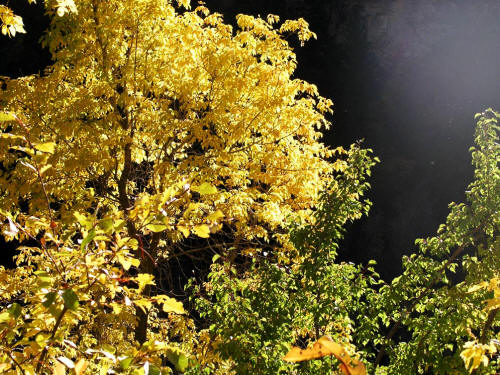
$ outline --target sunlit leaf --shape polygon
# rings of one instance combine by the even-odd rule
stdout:
[[[174,366],[176,370],[180,372],[184,372],[188,369],[189,365],[189,361],[187,357],[180,349],[174,348],[169,348],[166,353],[167,357],[167,358]]]
[[[155,285],[154,278],[154,276],[150,274],[141,273],[140,272],[135,279],[137,281],[138,285],[138,293],[142,292],[146,285]]]
[[[119,361],[120,368],[123,370],[127,370],[130,366],[133,360],[133,358],[131,357],[127,357],[122,359]]]
[[[343,346],[333,341],[328,336],[323,336],[309,348],[304,349],[297,347],[293,347],[282,359],[289,362],[298,362],[321,358],[326,356],[333,355],[342,363],[341,370],[347,375],[366,375],[366,369],[363,363],[351,358],[346,351]]]
[[[191,190],[197,192],[201,195],[217,194],[217,188],[214,186],[206,182],[205,182],[198,186],[191,186]]]
[[[167,229],[167,226],[163,224],[149,224],[145,227],[149,230],[153,232],[161,232]]]
[[[56,144],[53,142],[45,142],[47,143],[35,144],[34,143],[34,148],[40,151],[52,154],[54,152]]]
[[[58,361],[56,361],[53,366],[52,369],[53,375],[66,375],[66,366],[62,363]]]
[[[188,237],[189,237],[190,232],[188,228],[184,226],[180,225],[178,225],[177,228],[183,235],[183,236],[187,238]]]
[[[88,363],[84,358],[80,358],[75,365],[74,369],[75,375],[82,375],[85,371],[88,365]]]
[[[95,229],[91,229],[93,230],[90,230],[86,237],[82,240],[82,242],[80,246],[80,250],[83,251],[85,250],[88,244],[92,242],[92,241],[95,237],[97,233]]]
[[[193,233],[197,235],[199,237],[205,238],[209,238],[210,236],[210,228],[209,226],[205,224],[200,224],[202,225],[198,225],[194,226],[193,231]]]
[[[16,117],[14,113],[8,112],[0,112],[0,122],[13,121],[17,120],[16,119]]]
[[[159,295],[154,297],[157,302],[157,303],[162,304],[162,308],[164,312],[171,313],[181,314],[185,314],[186,312],[183,307],[183,304],[175,299],[167,296],[165,295]]]

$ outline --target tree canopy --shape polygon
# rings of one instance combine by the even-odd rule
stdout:
[[[286,38],[294,33],[301,43],[315,36],[304,19],[280,22],[279,16],[256,17],[238,15],[236,30],[201,4],[192,11],[188,0],[86,1],[56,1],[45,2],[52,23],[42,43],[51,51],[54,63],[43,74],[8,80],[0,96],[0,214],[5,238],[19,242],[16,269],[0,268],[0,371],[9,374],[121,373],[150,374],[185,372],[195,374],[362,373],[399,373],[495,371],[498,329],[499,227],[498,114],[490,110],[480,115],[473,158],[477,173],[464,204],[450,206],[451,214],[436,237],[418,241],[419,253],[404,260],[405,272],[389,285],[380,280],[372,264],[362,265],[335,262],[346,224],[367,213],[371,203],[363,198],[371,168],[378,160],[359,144],[331,149],[320,142],[321,130],[327,128],[332,102],[319,95],[316,86],[293,76],[298,61]],[[22,21],[2,7],[2,30],[11,37],[22,30]],[[289,364],[282,359],[321,359],[323,346],[338,359]],[[206,268],[201,281],[191,276],[190,261]],[[312,345],[305,353],[285,355],[293,344]],[[405,327],[411,341],[396,340],[398,327]],[[452,279],[449,274],[459,268],[465,279]]]

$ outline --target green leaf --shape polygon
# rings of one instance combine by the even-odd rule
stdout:
[[[17,120],[16,119],[16,117],[14,113],[10,112],[0,112],[0,122],[13,121]]]
[[[93,228],[83,240],[82,239],[81,248],[80,246],[81,251],[84,251],[89,243],[93,240],[96,235],[96,230],[94,229]]]
[[[54,302],[56,298],[57,294],[54,292],[50,292],[45,295],[45,299],[43,303],[42,304],[44,307],[49,308]]]
[[[191,189],[192,190],[199,193],[201,195],[216,194],[217,192],[217,188],[214,186],[206,182],[205,182],[198,186],[192,186]]]
[[[149,364],[148,374],[146,375],[160,375],[161,373],[161,369],[154,365]]]
[[[189,361],[187,357],[180,349],[174,348],[169,348],[166,354],[167,358],[174,366],[177,371],[181,372],[185,372],[187,369],[189,365]]]
[[[92,218],[87,217],[87,216],[82,214],[78,212],[74,212],[73,216],[74,215],[80,225],[86,229],[89,230],[93,227],[93,222]]]
[[[79,305],[78,297],[76,293],[71,289],[66,289],[63,293],[62,297],[64,301],[64,305],[66,308],[74,311],[78,309]]]
[[[126,358],[120,360],[119,364],[122,371],[123,370],[127,370],[130,366],[133,360],[134,359],[130,357],[126,357]]]
[[[7,311],[15,318],[18,318],[21,314],[22,310],[21,306],[17,303],[13,303],[8,309]]]
[[[111,218],[104,218],[100,220],[99,220],[98,224],[99,228],[103,230],[105,233],[109,233],[112,231],[113,227],[113,219]]]
[[[50,274],[44,271],[36,271],[33,273],[37,276],[38,282],[38,286],[41,287],[46,287],[51,285],[53,280]]]

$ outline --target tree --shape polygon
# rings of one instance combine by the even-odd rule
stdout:
[[[476,147],[471,148],[475,177],[467,192],[467,203],[451,204],[449,216],[435,237],[417,240],[418,251],[403,260],[404,272],[389,284],[380,281],[371,263],[363,266],[335,262],[345,224],[357,218],[369,209],[370,203],[360,199],[368,186],[365,179],[373,162],[366,151],[353,147],[331,186],[323,192],[312,224],[290,223],[291,240],[297,255],[288,263],[269,256],[255,260],[252,268],[241,274],[227,261],[214,264],[208,282],[194,288],[193,294],[203,315],[213,324],[209,327],[221,356],[229,361],[237,374],[329,374],[337,368],[328,361],[312,361],[298,366],[285,364],[281,359],[293,344],[303,347],[310,346],[324,335],[329,335],[344,346],[346,351],[361,358],[372,374],[468,374],[495,374],[499,367],[499,292],[500,248],[499,244],[500,214],[500,147],[498,141],[498,113],[488,110],[477,116]]]
[[[158,373],[166,357],[179,372],[194,364],[187,359],[188,352],[201,361],[209,337],[195,331],[181,304],[173,299],[174,287],[160,277],[162,270],[170,271],[173,262],[187,256],[221,254],[239,263],[266,251],[281,259],[289,259],[291,246],[286,223],[291,217],[309,223],[321,192],[333,179],[332,151],[318,141],[321,129],[329,125],[323,114],[330,112],[331,101],[318,95],[316,86],[292,77],[296,64],[295,55],[283,36],[295,32],[302,43],[314,35],[304,20],[286,21],[277,29],[278,16],[268,16],[267,20],[239,15],[237,32],[222,22],[222,17],[201,6],[189,12],[189,0],[177,1],[185,10],[178,10],[168,1],[110,1],[82,0],[75,9],[72,1],[45,2],[53,21],[43,42],[51,51],[54,63],[42,76],[30,76],[8,81],[6,90],[0,94],[2,136],[0,140],[0,203],[4,237],[21,242],[15,270],[0,269],[1,300],[0,336],[2,372],[23,374],[61,372],[63,365],[80,375],[87,366],[91,373],[112,371]]]
[[[270,253],[255,259],[252,266],[242,272],[226,258],[213,264],[209,279],[203,286],[195,286],[193,295],[202,317],[213,323],[208,329],[217,342],[217,349],[223,358],[232,362],[232,367],[237,374],[258,374],[297,373],[296,366],[284,363],[282,358],[289,349],[289,343],[315,341],[328,334],[352,352],[357,351],[352,342],[355,324],[354,315],[362,315],[374,294],[373,286],[379,282],[371,264],[365,267],[345,263],[337,264],[335,260],[346,224],[360,218],[370,208],[370,202],[362,198],[369,185],[365,180],[375,162],[368,150],[361,149],[359,145],[353,145],[348,151],[337,149],[343,159],[335,162],[336,176],[327,189],[322,192],[319,205],[313,216],[313,222],[309,223],[295,221],[290,223],[291,241],[294,247],[294,256],[291,261],[280,261]],[[315,361],[300,366],[300,374],[329,374],[332,367],[330,362]],[[365,317],[366,333],[372,339],[375,332]]]
[[[471,148],[473,164],[475,168],[474,179],[466,191],[467,203],[450,203],[450,212],[445,223],[440,226],[435,237],[417,240],[418,252],[403,259],[404,272],[389,285],[381,288],[380,309],[384,311],[385,324],[391,326],[374,362],[379,366],[384,353],[388,350],[392,365],[390,370],[394,373],[431,371],[436,374],[465,373],[463,358],[468,369],[471,353],[463,352],[464,344],[467,348],[474,342],[486,344],[492,335],[498,335],[497,307],[493,295],[500,268],[499,230],[500,226],[500,172],[499,168],[500,152],[498,141],[498,120],[500,114],[490,109],[475,116],[478,121],[475,134],[476,146]],[[483,354],[493,354],[498,346],[492,342],[489,350],[485,347],[476,352],[486,365],[479,370],[486,374],[494,373],[498,367],[498,358],[492,357],[491,364]],[[394,342],[398,329],[404,327],[412,338],[407,342]],[[491,280],[489,292],[475,286]],[[483,302],[493,297],[492,301],[484,309]]]

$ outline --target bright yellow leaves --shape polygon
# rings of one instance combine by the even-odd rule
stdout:
[[[77,8],[74,2],[74,0],[57,0],[56,7],[55,5],[57,15],[61,17],[65,15],[67,13],[77,13]]]
[[[493,292],[493,298],[486,300],[487,305],[484,308],[485,311],[491,311],[489,310],[500,308],[500,277],[495,277],[487,281],[485,281],[476,285],[469,289],[469,292],[473,292],[482,289],[486,289],[491,292]]]
[[[465,366],[471,373],[481,365],[487,366],[489,362],[490,357],[497,353],[499,346],[497,340],[487,343],[479,342],[475,337],[473,341],[466,342],[460,355],[465,362]],[[486,305],[483,309],[484,311],[489,313],[488,318],[489,319],[491,313],[493,319],[500,309],[500,277],[492,277],[489,281],[485,281],[473,286],[468,291],[472,293],[482,289],[485,289],[493,293],[493,297],[485,301]]]
[[[471,373],[481,365],[487,366],[489,362],[489,356],[494,355],[497,351],[496,345],[492,344],[481,344],[477,342],[467,342],[464,346],[464,350],[460,353],[460,357],[464,360],[465,366],[469,371]]]
[[[0,5],[0,21],[1,31],[3,35],[14,36],[18,33],[26,33],[24,26],[23,21],[21,17],[14,14],[11,9],[3,5]],[[78,13],[77,8],[73,0],[56,0],[54,7],[58,16],[62,17],[67,13]],[[35,2],[35,0],[27,0],[30,4]],[[183,2],[189,3],[189,0],[183,0]]]
[[[191,190],[197,192],[202,195],[215,194],[217,193],[217,191],[216,187],[206,182],[205,182],[198,186],[191,186]]]
[[[0,94],[3,107],[0,116],[0,162],[11,167],[0,175],[0,206],[7,211],[1,216],[4,234],[9,238],[41,239],[35,247],[23,249],[18,262],[30,263],[34,269],[18,267],[15,285],[10,276],[1,284],[14,296],[16,288],[25,291],[26,310],[39,319],[15,322],[35,335],[20,356],[21,363],[45,363],[63,354],[63,346],[54,346],[40,358],[52,331],[83,349],[105,339],[119,347],[109,370],[152,367],[162,363],[159,353],[138,353],[133,329],[151,324],[155,327],[137,341],[169,341],[168,328],[187,338],[181,346],[194,347],[194,328],[181,315],[186,313],[181,303],[165,295],[155,295],[167,282],[157,276],[154,280],[152,268],[171,271],[169,262],[176,257],[197,255],[210,261],[212,254],[203,253],[208,244],[218,250],[234,247],[236,252],[273,245],[280,259],[288,258],[287,220],[296,216],[310,222],[312,212],[335,167],[328,159],[332,152],[319,141],[321,129],[329,125],[324,116],[333,103],[319,95],[316,86],[293,78],[297,57],[282,34],[297,33],[302,42],[314,36],[304,20],[280,22],[278,16],[261,17],[238,16],[239,30],[223,23],[222,17],[201,7],[189,12],[190,0],[136,0],[132,1],[58,0],[47,2],[53,20],[44,42],[53,54],[54,65],[43,75],[10,80]],[[2,7],[2,32],[12,35],[23,30],[21,21]],[[187,356],[170,352],[170,360],[179,370],[187,368]],[[89,368],[103,365],[100,355],[88,356]],[[76,372],[77,355],[66,357],[75,363],[74,369],[64,365],[67,372]],[[26,126],[21,126],[12,113],[21,113]],[[126,358],[148,358],[143,364]],[[18,202],[27,202],[26,209],[20,210]],[[186,9],[176,13],[175,3]],[[118,362],[119,354],[125,356],[126,362]],[[224,229],[223,235],[212,235]]]
[[[14,36],[18,33],[26,33],[23,23],[22,18],[14,14],[11,9],[3,5],[0,5],[0,19],[1,31],[3,35]]]
[[[44,143],[34,144],[34,148],[39,151],[51,154],[54,153],[55,148],[56,144],[55,142],[46,142],[48,143]]]
[[[14,113],[6,112],[0,112],[0,122],[15,121],[16,119],[16,117]],[[1,7],[0,9],[1,11]]]
[[[332,355],[336,357],[341,363],[340,368],[345,375],[365,375],[367,374],[365,366],[363,363],[350,357],[342,345],[335,342],[328,336],[323,336],[316,342],[315,342],[311,348],[302,349],[298,347],[293,347],[282,359],[289,362],[298,362],[321,358]]]
[[[187,314],[181,302],[178,301],[173,298],[163,295],[158,295],[154,297],[154,299],[157,303],[162,305],[162,310],[167,313],[183,314]]]
[[[205,224],[200,224],[202,225],[198,225],[193,228],[193,231],[198,237],[207,238],[210,236],[210,228],[209,226]]]

